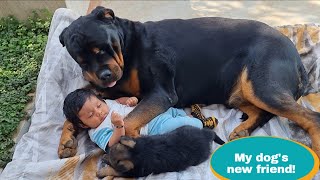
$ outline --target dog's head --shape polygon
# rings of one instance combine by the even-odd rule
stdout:
[[[136,143],[136,141],[132,138],[126,136],[122,136],[124,137],[121,137],[120,142],[110,147],[108,155],[105,158],[108,164],[117,171],[117,172],[122,173],[132,170],[134,167],[134,163],[132,159],[131,150],[132,149],[135,147]]]
[[[119,30],[113,11],[111,9],[107,9],[103,7],[96,7],[89,15],[80,17],[63,30],[59,37],[61,44],[66,47],[69,53],[80,66],[83,72],[85,79],[102,88],[111,87],[115,85],[118,80],[122,77],[124,65],[123,55],[121,50],[123,45],[123,36]]]

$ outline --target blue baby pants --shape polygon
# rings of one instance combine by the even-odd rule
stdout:
[[[202,122],[198,119],[191,117],[187,116],[187,114],[181,109],[173,108],[169,108],[167,111],[159,115],[153,119],[148,123],[148,135],[152,135],[161,134],[168,132],[169,132],[175,129],[183,126],[188,125],[200,128],[203,128]]]

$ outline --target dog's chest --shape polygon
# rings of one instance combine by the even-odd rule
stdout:
[[[136,97],[140,97],[140,82],[138,77],[138,73],[137,69],[132,69],[129,73],[127,78],[120,84],[119,90],[123,91],[123,92]]]

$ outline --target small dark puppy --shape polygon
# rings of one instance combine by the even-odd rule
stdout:
[[[121,138],[120,142],[112,146],[109,150],[108,155],[105,155],[104,159],[109,166],[101,169],[96,175],[100,177],[110,176],[123,177],[141,177],[146,176],[152,173],[157,174],[167,172],[175,172],[182,171],[191,166],[195,166],[203,162],[208,159],[211,153],[212,140],[221,145],[225,143],[213,131],[208,129],[201,129],[190,126],[183,126],[171,132],[162,135],[146,136],[135,139],[125,136]]]

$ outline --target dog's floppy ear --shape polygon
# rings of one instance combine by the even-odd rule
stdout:
[[[122,136],[120,139],[120,143],[128,147],[133,148],[135,148],[133,147],[137,144],[136,143],[134,139],[127,136]]]
[[[134,165],[131,161],[127,160],[121,160],[123,161],[119,161],[118,165],[117,163],[117,168],[116,168],[118,172],[126,172],[134,168]]]
[[[86,46],[87,40],[83,34],[75,33],[70,36],[72,37],[67,37],[68,39],[67,46],[69,46],[68,48],[72,49],[74,51],[78,52],[82,50],[82,48]],[[78,61],[77,59],[74,60]],[[71,56],[73,55],[71,54],[70,54]]]
[[[106,18],[108,19],[112,19],[112,21],[115,17],[113,10],[105,8],[101,6],[97,6],[92,12],[92,14],[94,14],[97,18],[102,20],[102,19]]]
[[[65,46],[64,37],[67,30],[67,26],[61,33],[59,36],[59,40],[63,47]]]

